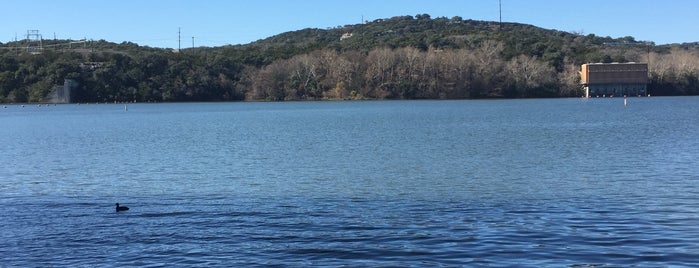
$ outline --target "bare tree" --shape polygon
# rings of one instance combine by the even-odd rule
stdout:
[[[370,51],[366,60],[367,68],[365,76],[367,83],[367,87],[364,88],[361,93],[365,96],[381,99],[391,96],[392,93],[395,86],[395,79],[396,57],[392,50],[387,48],[381,48]]]
[[[250,96],[254,99],[262,99],[276,101],[284,100],[286,96],[286,89],[285,85],[288,80],[289,72],[289,63],[287,59],[282,61],[276,61],[269,65],[264,67],[260,70],[257,73],[252,80]]]
[[[579,90],[581,89],[580,82],[580,66],[576,64],[575,65],[569,57],[564,58],[563,70],[558,74],[558,78],[560,86],[560,91],[558,95],[568,97],[575,96],[579,96],[582,92]]]
[[[515,86],[519,96],[522,97],[528,96],[528,90],[541,88],[554,83],[556,75],[554,68],[549,65],[545,62],[541,61],[535,56],[532,57],[527,55],[520,55],[508,61],[507,66],[508,73],[512,80],[514,80]]]

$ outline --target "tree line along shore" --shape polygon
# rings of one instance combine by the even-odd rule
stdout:
[[[414,16],[402,16],[325,29],[306,29],[284,33],[248,44],[216,47],[195,47],[178,50],[147,47],[128,42],[113,43],[102,40],[86,42],[76,46],[69,40],[43,40],[40,50],[27,51],[29,40],[0,44],[0,103],[46,103],[51,93],[68,81],[72,82],[70,102],[134,102],[241,101],[395,99],[465,99],[488,98],[577,97],[582,95],[579,70],[581,64],[599,62],[647,62],[649,71],[648,92],[653,95],[699,95],[699,43],[656,45],[648,41],[638,41],[631,37],[611,38],[588,34],[545,29],[525,24],[465,20],[461,17],[431,18],[427,13]]]

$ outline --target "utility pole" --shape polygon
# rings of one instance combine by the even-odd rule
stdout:
[[[192,36],[192,49],[194,49],[195,45],[195,38],[196,37]]]
[[[180,52],[181,48],[181,27],[178,27],[178,52]]]
[[[357,47],[361,49],[361,47],[364,43],[365,23],[364,16],[362,13],[361,18],[361,20],[359,28],[360,32],[360,36],[361,44]]]

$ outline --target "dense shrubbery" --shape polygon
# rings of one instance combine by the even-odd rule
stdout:
[[[695,44],[668,46],[654,46],[626,37],[616,39],[543,29],[528,25],[509,23],[501,24],[453,18],[434,18],[423,14],[415,16],[405,16],[330,29],[307,29],[285,33],[245,45],[187,49],[178,53],[165,49],[143,47],[127,42],[117,44],[101,41],[84,43],[76,47],[65,46],[69,40],[48,40],[42,55],[32,55],[13,48],[23,46],[22,42],[0,45],[0,102],[42,102],[51,90],[68,78],[80,84],[72,95],[74,102],[151,101],[305,100],[332,99],[384,99],[533,97],[580,96],[578,65],[589,62],[649,62],[651,82],[649,86],[650,92],[657,95],[680,95],[699,94],[699,50]]]

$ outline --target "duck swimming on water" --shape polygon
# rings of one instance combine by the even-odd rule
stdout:
[[[125,206],[120,206],[120,204],[118,203],[116,203],[116,212],[125,211],[129,210],[129,208]]]

